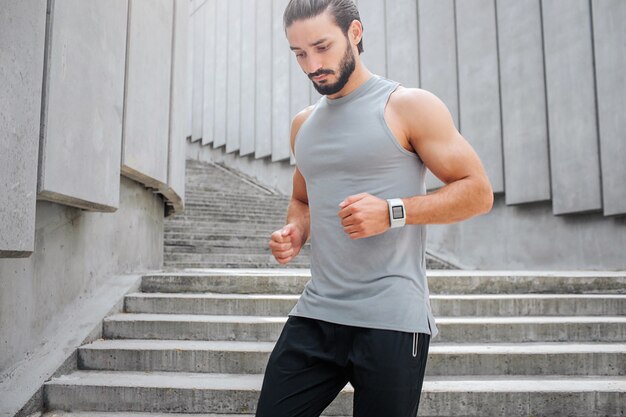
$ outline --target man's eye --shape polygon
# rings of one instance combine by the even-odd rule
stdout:
[[[326,46],[322,46],[324,47],[318,47],[318,51],[324,51],[328,49],[328,47]]]

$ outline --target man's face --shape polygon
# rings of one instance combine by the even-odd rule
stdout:
[[[315,88],[320,94],[331,95],[340,91],[346,84],[356,65],[355,57],[352,46],[329,12],[325,11],[321,14],[310,19],[294,21],[287,29],[287,38],[301,68],[312,81]]]

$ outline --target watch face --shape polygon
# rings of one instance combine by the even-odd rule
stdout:
[[[392,209],[393,219],[400,219],[404,218],[404,211],[402,206],[393,206]]]

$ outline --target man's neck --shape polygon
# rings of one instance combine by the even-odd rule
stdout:
[[[370,78],[373,74],[360,62],[358,62],[354,71],[351,75],[348,81],[344,87],[340,91],[336,93],[331,95],[327,95],[327,99],[335,99],[340,98],[349,94]]]

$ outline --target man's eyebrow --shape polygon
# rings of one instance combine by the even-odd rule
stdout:
[[[327,41],[327,38],[323,38],[311,44],[310,46],[316,46],[323,43]],[[290,46],[290,49],[293,50],[301,50],[301,48],[292,46]]]

